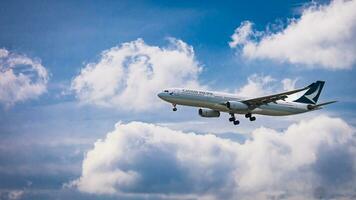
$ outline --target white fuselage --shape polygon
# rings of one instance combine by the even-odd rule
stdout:
[[[197,107],[210,109],[222,112],[241,114],[245,114],[247,113],[265,115],[276,116],[280,116],[297,114],[312,111],[307,108],[307,104],[300,103],[294,102],[290,102],[281,100],[274,102],[261,105],[250,109],[240,110],[231,110],[226,106],[226,102],[230,101],[239,102],[244,100],[233,94],[217,92],[205,91],[186,89],[172,88],[158,94],[160,98],[174,105],[180,105]]]

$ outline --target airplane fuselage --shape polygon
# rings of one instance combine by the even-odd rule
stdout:
[[[174,105],[180,105],[196,107],[205,108],[221,112],[224,112],[236,114],[247,114],[247,113],[264,115],[277,116],[281,116],[297,114],[306,112],[310,111],[306,104],[299,103],[295,102],[291,102],[280,100],[273,102],[264,104],[257,107],[253,107],[244,109],[237,109],[239,110],[230,109],[226,106],[226,102],[232,101],[233,102],[239,102],[243,100],[237,96],[233,94],[217,92],[193,90],[189,89],[172,88],[174,89],[169,89],[164,92],[159,93],[158,96],[162,99]]]

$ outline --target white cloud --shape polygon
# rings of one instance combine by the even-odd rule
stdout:
[[[253,34],[252,27],[252,23],[248,21],[243,21],[240,26],[240,27],[236,29],[234,34],[231,37],[232,41],[228,43],[231,48],[235,48],[238,45],[243,44],[247,44],[245,43],[249,42],[251,35],[252,32]]]
[[[8,196],[9,200],[17,200],[21,198],[23,196],[24,192],[23,190],[13,190],[9,192]]]
[[[188,87],[197,88],[201,87],[198,82],[198,75],[202,68],[195,59],[193,48],[180,40],[170,38],[168,47],[161,47],[146,45],[142,39],[138,39],[135,41],[129,42],[102,52],[100,60],[96,63],[90,63],[85,66],[77,77],[72,81],[72,88],[81,102],[130,110],[146,110],[154,108],[160,105],[157,97],[157,93],[165,88],[174,87]]]
[[[350,198],[355,194],[356,176],[356,165],[355,130],[341,119],[324,116],[320,116],[313,119],[299,122],[290,126],[284,131],[280,132],[276,130],[265,128],[258,128],[251,133],[251,138],[242,144],[219,138],[212,135],[198,135],[194,133],[186,133],[150,124],[139,122],[132,122],[127,124],[117,123],[114,131],[108,133],[104,140],[99,140],[95,143],[94,148],[87,153],[83,162],[82,176],[70,184],[83,192],[102,194],[152,194],[177,195],[181,194],[194,196],[198,199],[203,196],[213,199],[266,199],[289,198],[304,199],[317,197],[324,198],[332,197],[337,198],[339,194],[346,198]]]
[[[264,32],[254,32],[251,22],[244,22],[237,28],[232,36],[232,40],[229,44],[232,48],[241,47],[243,56],[250,59],[271,59],[276,61],[287,62],[295,64],[301,64],[306,67],[312,68],[319,67],[327,69],[344,69],[351,68],[356,62],[356,1],[348,1],[336,0],[327,5],[317,5],[311,6],[303,10],[300,18],[289,20],[289,24],[282,30],[272,33],[268,30]]]
[[[21,199],[24,195],[25,191],[23,190],[15,190],[1,189],[0,192],[0,199],[3,200],[3,199],[6,200],[16,200]]]
[[[9,53],[6,49],[0,48],[0,58],[2,58],[7,57]]]
[[[247,83],[236,91],[237,95],[243,97],[257,97],[265,95],[271,92],[274,90],[271,85],[272,83],[276,81],[275,79],[268,75],[267,76],[255,74],[251,74],[247,79]]]
[[[236,95],[246,98],[250,97],[248,98],[254,97],[254,98],[279,92],[283,92],[283,91],[295,89],[295,85],[298,79],[292,79],[286,78],[282,80],[279,81],[272,77],[273,76],[257,74],[251,74],[247,79],[247,83],[235,91]]]
[[[46,91],[46,87],[48,80],[48,74],[46,69],[42,65],[40,61],[35,59],[32,59],[24,55],[20,55],[15,53],[12,53],[5,49],[0,49],[0,103],[1,103],[8,107],[18,102],[27,100],[35,98],[42,94]]]
[[[286,78],[281,81],[281,82],[283,86],[283,89],[286,90],[286,91],[295,89],[296,82],[298,81],[298,78],[292,79]]]

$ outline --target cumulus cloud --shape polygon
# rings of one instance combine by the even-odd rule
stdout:
[[[356,1],[348,1],[336,0],[327,5],[316,5],[310,6],[302,11],[300,18],[288,20],[289,24],[283,29],[275,32],[271,31],[259,32],[253,30],[252,23],[248,21],[242,22],[240,27],[237,28],[232,36],[232,41],[228,44],[233,48],[240,48],[243,56],[250,59],[269,59],[282,62],[288,62],[294,64],[300,64],[310,68],[319,67],[327,69],[347,69],[352,67],[356,62]]]
[[[16,200],[21,199],[24,195],[24,190],[0,190],[0,199],[9,200]]]
[[[199,135],[191,132],[187,133],[151,124],[139,122],[132,122],[127,124],[117,123],[114,131],[107,134],[106,138],[95,143],[94,148],[86,154],[82,167],[82,176],[70,184],[83,192],[101,194],[156,194],[181,196],[188,195],[190,199],[198,199],[203,196],[212,199],[268,199],[289,198],[304,199],[336,197],[340,195],[346,198],[350,198],[355,195],[356,176],[356,165],[355,130],[341,119],[324,116],[320,116],[313,119],[293,124],[283,131],[279,131],[267,128],[258,128],[251,133],[251,138],[242,144],[210,135]]]
[[[271,76],[270,75],[252,74],[247,79],[247,83],[235,91],[236,94],[244,98],[253,97],[257,97],[272,94],[278,92],[295,89],[295,85],[298,79],[292,79],[286,78],[279,81]]]
[[[24,192],[23,190],[12,190],[14,191],[10,191],[8,195],[9,199],[10,200],[17,200],[21,198],[23,196]]]
[[[247,44],[245,43],[249,42],[252,33],[253,33],[252,29],[252,25],[254,25],[249,21],[245,21],[241,23],[240,27],[236,29],[234,34],[231,37],[232,41],[228,43],[231,48],[235,48],[238,45],[243,44]]]
[[[198,81],[198,75],[202,68],[196,60],[194,54],[193,48],[181,40],[170,38],[168,47],[149,46],[140,39],[114,47],[101,53],[101,57],[99,61],[95,63],[89,63],[83,68],[78,76],[73,79],[71,87],[80,101],[84,103],[113,107],[130,110],[147,110],[159,106],[158,102],[157,93],[165,88],[174,87],[183,87],[200,88]]]
[[[46,91],[46,87],[48,80],[48,74],[46,69],[39,60],[32,59],[24,55],[20,55],[15,53],[12,53],[5,49],[0,49],[0,102],[6,106],[10,106],[18,102],[24,101],[26,100],[35,98],[42,94]]]

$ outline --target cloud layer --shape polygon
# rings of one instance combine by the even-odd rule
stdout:
[[[240,27],[237,28],[232,36],[232,40],[229,44],[231,48],[241,48],[243,56],[250,59],[269,59],[282,62],[288,62],[294,64],[299,64],[311,68],[319,67],[327,69],[344,69],[351,68],[356,62],[356,1],[348,1],[336,0],[327,5],[311,6],[303,11],[301,17],[297,19],[291,19],[286,27],[280,31],[274,32],[267,31],[263,32],[254,31],[252,23],[248,21],[242,22]]]
[[[77,77],[72,81],[71,89],[75,92],[78,99],[84,103],[113,107],[130,110],[146,110],[154,108],[158,106],[158,102],[157,93],[165,88],[186,86],[196,88],[200,87],[197,79],[202,67],[199,64],[195,59],[193,48],[180,40],[170,38],[168,47],[163,47],[151,46],[144,43],[143,39],[138,39],[135,41],[129,42],[102,52],[100,60],[95,63],[90,63],[85,66]]]
[[[240,197],[244,199],[292,198],[309,199],[316,197],[324,198],[341,196],[350,198],[355,195],[356,154],[354,129],[341,119],[321,116],[310,120],[290,125],[284,132],[266,128],[259,128],[251,133],[251,138],[242,144],[210,135],[198,135],[194,133],[186,133],[150,124],[139,122],[132,122],[127,124],[117,123],[114,131],[107,134],[106,138],[95,143],[94,148],[87,153],[83,162],[82,176],[70,184],[83,192],[99,194],[151,194],[172,195],[192,198],[233,199]]]
[[[15,53],[12,53],[5,49],[0,49],[0,103],[4,104],[6,107],[13,105],[17,102],[26,101],[24,100],[32,99],[37,97],[45,92],[48,80],[48,75],[47,71],[40,61],[35,59],[32,59],[24,55],[20,55]]]
[[[251,74],[247,79],[247,83],[235,91],[236,94],[244,98],[258,97],[275,93],[282,92],[287,90],[291,90],[295,89],[295,85],[298,79],[292,79],[286,78],[279,81],[271,76],[269,75],[255,74]]]

